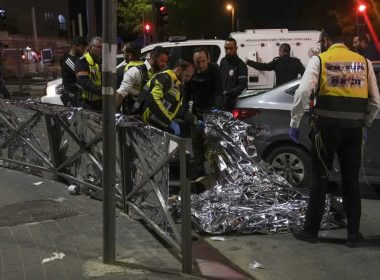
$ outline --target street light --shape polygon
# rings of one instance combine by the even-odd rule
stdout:
[[[356,7],[356,23],[357,33],[358,35],[364,32],[366,24],[365,23],[364,17],[366,16],[367,5],[365,3],[361,3],[359,2]]]
[[[231,11],[232,20],[231,22],[232,32],[234,32],[234,13],[235,15],[234,6],[231,4],[227,4],[226,7],[227,10],[230,11]]]
[[[362,13],[366,11],[366,7],[367,8],[365,4],[360,4],[357,9],[358,9],[358,11]]]

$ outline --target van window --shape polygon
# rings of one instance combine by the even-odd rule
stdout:
[[[207,49],[210,53],[210,58],[211,62],[216,63],[217,63],[221,52],[220,48],[216,45],[200,45],[184,46],[176,45],[178,46],[168,47],[164,48],[168,51],[169,55],[169,59],[168,66],[171,68],[173,68],[175,64],[178,59],[182,59],[186,60],[190,62],[193,62],[193,53],[196,48],[203,47]],[[150,56],[150,51],[142,54],[142,59],[145,59],[144,60]]]
[[[216,63],[217,63],[219,57],[221,52],[219,47],[215,45],[199,45],[195,46],[183,46],[182,49],[182,54],[181,58],[188,61],[192,62],[193,60],[193,54],[194,50],[201,47],[205,48],[209,51],[210,55],[210,58],[211,62]]]
[[[174,66],[176,59],[177,61],[176,57],[180,58],[180,50],[177,50],[178,53],[179,51],[179,55],[176,54],[176,47],[165,47],[164,49],[168,52],[169,56],[168,67]],[[151,49],[148,52],[142,53],[141,58],[142,61],[146,61],[145,60],[150,58]],[[177,49],[179,49],[178,47]]]

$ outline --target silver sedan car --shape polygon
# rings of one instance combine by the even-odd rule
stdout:
[[[284,177],[292,184],[297,187],[306,188],[310,185],[311,179],[311,162],[310,151],[311,141],[309,137],[310,130],[309,125],[309,117],[308,108],[306,108],[306,113],[301,121],[300,128],[300,144],[293,143],[288,136],[289,125],[290,121],[290,113],[292,106],[295,92],[299,85],[300,80],[294,80],[271,90],[255,92],[248,92],[240,97],[235,106],[233,113],[234,117],[241,120],[258,127],[263,128],[264,132],[259,134],[255,140],[256,147],[258,151],[259,156],[270,164]],[[375,184],[380,183],[380,154],[379,150],[380,136],[380,115],[379,113],[368,133],[368,139],[364,148],[363,161],[361,176],[363,181]],[[331,180],[336,181],[339,177],[339,165],[336,160]],[[380,62],[373,64],[379,82]]]

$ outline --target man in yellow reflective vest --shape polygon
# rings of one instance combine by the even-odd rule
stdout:
[[[102,111],[102,98],[101,75],[101,71],[102,47],[102,37],[93,37],[90,42],[87,52],[79,59],[77,61],[75,65],[75,70],[77,78],[77,84],[82,91],[81,98],[81,102],[84,108],[91,109],[98,111]]]
[[[310,198],[303,229],[296,229],[292,232],[295,238],[314,243],[318,241],[318,233],[325,208],[325,198],[329,176],[333,165],[335,154],[338,156],[340,165],[342,182],[343,203],[347,216],[347,245],[354,248],[363,237],[359,231],[361,211],[361,198],[359,186],[359,173],[361,161],[362,145],[366,140],[367,129],[370,127],[380,108],[380,98],[372,63],[362,56],[349,50],[343,43],[343,33],[339,24],[331,23],[321,33],[320,40],[322,53],[312,58],[307,66],[299,87],[295,94],[291,117],[289,136],[297,145],[306,140],[299,137],[299,125],[305,109],[311,97],[316,96],[316,103],[310,119],[312,142],[311,152],[312,162],[312,179],[310,191]]]
[[[176,63],[173,70],[166,70],[155,75],[147,84],[144,88],[144,91],[147,91],[144,109],[142,116],[143,121],[159,128],[170,132],[178,136],[182,135],[181,127],[180,126],[176,119],[180,119],[192,125],[196,125],[202,127],[204,126],[203,122],[198,119],[183,107],[183,102],[182,83],[189,80],[194,73],[194,66],[188,62],[180,59]]]
[[[141,48],[135,44],[130,44],[130,52],[132,56],[128,64],[126,65],[123,80],[116,94],[116,109],[118,109],[123,102],[123,114],[130,114],[135,103],[143,87],[154,74],[165,69],[168,61],[168,52],[163,47],[159,46],[155,47],[152,51],[149,58],[144,62],[140,60],[141,52]]]

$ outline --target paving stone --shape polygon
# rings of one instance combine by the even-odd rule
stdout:
[[[0,169],[0,190],[3,194],[0,198],[0,207],[7,204],[18,203],[34,200],[64,198],[62,206],[74,209],[79,215],[67,217],[60,219],[43,221],[20,225],[0,227],[0,278],[5,280],[12,279],[22,280],[25,274],[28,280],[54,279],[73,280],[88,279],[83,274],[83,264],[90,259],[101,259],[103,247],[102,203],[85,195],[73,196],[67,194],[66,186],[56,182],[5,169]],[[140,264],[155,266],[162,270],[181,271],[181,263],[173,257],[167,249],[162,246],[142,224],[122,215],[118,211],[117,224],[117,242],[116,249],[118,259],[129,257],[134,259]],[[110,274],[95,280],[142,279],[183,279],[183,276],[148,271],[145,275],[127,274]],[[62,259],[55,259],[42,264],[42,259],[51,258],[55,252],[66,254]],[[41,187],[34,186],[31,182],[44,181]]]

